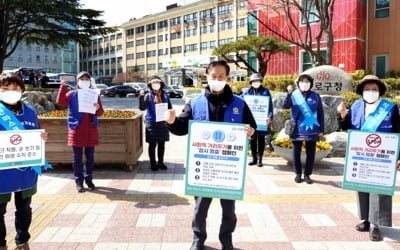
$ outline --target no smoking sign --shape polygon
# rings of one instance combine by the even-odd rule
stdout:
[[[10,139],[10,143],[14,145],[17,145],[21,143],[22,142],[22,138],[19,134],[15,134],[11,136]]]
[[[376,148],[380,146],[382,142],[382,138],[379,135],[375,134],[371,134],[366,137],[366,143],[369,147],[374,148]]]

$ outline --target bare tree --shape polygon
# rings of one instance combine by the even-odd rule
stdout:
[[[275,36],[299,47],[305,50],[308,54],[313,66],[328,64],[332,64],[332,52],[334,45],[334,41],[332,28],[333,14],[335,0],[257,0],[249,0],[249,5],[258,10],[266,15],[265,19],[261,20],[255,12],[249,12],[266,30]],[[321,52],[321,45],[326,39],[326,57]],[[277,23],[281,21],[283,23]]]

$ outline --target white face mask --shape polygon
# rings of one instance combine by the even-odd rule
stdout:
[[[80,80],[78,81],[78,85],[81,89],[85,89],[90,88],[91,82],[90,80]]]
[[[310,82],[299,82],[299,88],[302,92],[310,90],[311,84]]]
[[[4,91],[0,92],[0,98],[3,102],[11,105],[15,104],[21,99],[22,93],[19,91],[9,90]]]
[[[156,83],[152,83],[151,86],[152,89],[158,91],[160,89],[161,85],[162,84]]]
[[[261,83],[260,81],[253,81],[251,85],[252,85],[253,88],[258,89],[260,87]]]
[[[209,86],[211,91],[214,92],[219,92],[223,90],[226,84],[226,81],[213,80],[209,79],[208,80],[208,84]]]
[[[376,102],[379,98],[379,91],[371,90],[367,90],[363,91],[363,98],[366,102],[371,104],[372,103]]]

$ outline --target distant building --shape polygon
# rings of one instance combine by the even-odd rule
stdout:
[[[55,73],[62,72],[77,73],[76,42],[70,42],[65,47],[59,48],[47,45],[28,44],[21,41],[14,53],[4,61],[4,65],[3,69],[8,70],[17,68],[22,67],[33,67],[42,68],[47,72],[51,72]]]
[[[226,43],[240,39],[248,34],[247,25],[247,0],[220,1],[210,0],[204,0],[181,6],[174,4],[166,7],[166,11],[131,20],[121,25],[117,33],[104,36],[93,37],[91,44],[81,46],[79,51],[80,69],[89,71],[93,76],[113,76],[117,73],[133,71],[138,69],[145,72],[147,76],[154,74],[166,75],[169,84],[198,85],[201,78],[201,74],[205,73],[204,68],[210,61],[218,59],[211,54],[213,48]],[[247,71],[232,65],[232,75],[247,75]],[[247,51],[243,56],[247,58]]]

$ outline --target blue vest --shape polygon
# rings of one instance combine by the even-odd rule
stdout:
[[[10,169],[0,170],[0,193],[8,193],[20,191],[32,188],[36,185],[38,178],[38,174],[34,170],[29,167],[17,169]],[[23,103],[22,110],[23,110],[22,114],[16,115],[15,116],[23,125],[25,129],[39,129],[39,126],[37,116],[35,110],[31,107]],[[0,130],[5,131],[4,127],[0,125]]]
[[[321,132],[322,132],[319,126],[315,126],[311,129],[306,130],[305,126],[299,126],[304,120],[305,118],[300,110],[297,105],[293,105],[292,108],[292,112],[291,117],[292,119],[297,121],[296,123],[295,134],[300,135],[310,135],[317,134]],[[315,92],[310,92],[307,97],[306,102],[308,105],[313,114],[317,114],[318,112],[318,103],[320,100]],[[292,104],[294,104],[293,97],[291,97],[292,99]],[[318,116],[316,119],[318,120]]]
[[[365,105],[364,101],[362,99],[355,101],[351,107],[351,129],[355,129],[360,130],[362,126],[365,121]],[[392,111],[388,113],[388,114],[378,127],[377,131],[384,132],[392,132],[392,117],[393,113]],[[394,105],[395,109],[398,106]]]
[[[149,102],[147,110],[145,117],[145,120],[149,122],[154,122],[156,121],[155,106],[155,101],[154,103],[155,98],[155,94],[152,92],[150,92],[149,95]],[[162,102],[164,103],[168,103],[168,98],[165,92],[162,92]]]
[[[225,108],[224,115],[224,122],[238,123],[242,123],[243,119],[243,109],[245,104],[244,100],[239,97],[235,95],[233,101]],[[201,95],[191,100],[191,104],[192,110],[192,115],[194,120],[204,120],[209,121],[209,114],[208,101],[205,95]]]
[[[84,113],[77,111],[79,110],[78,101],[78,94],[76,90],[71,92],[71,99],[69,103],[68,121],[68,125],[69,129],[76,129],[79,125],[84,115]],[[90,114],[93,125],[96,127],[98,126],[98,121],[97,117],[93,114]]]

